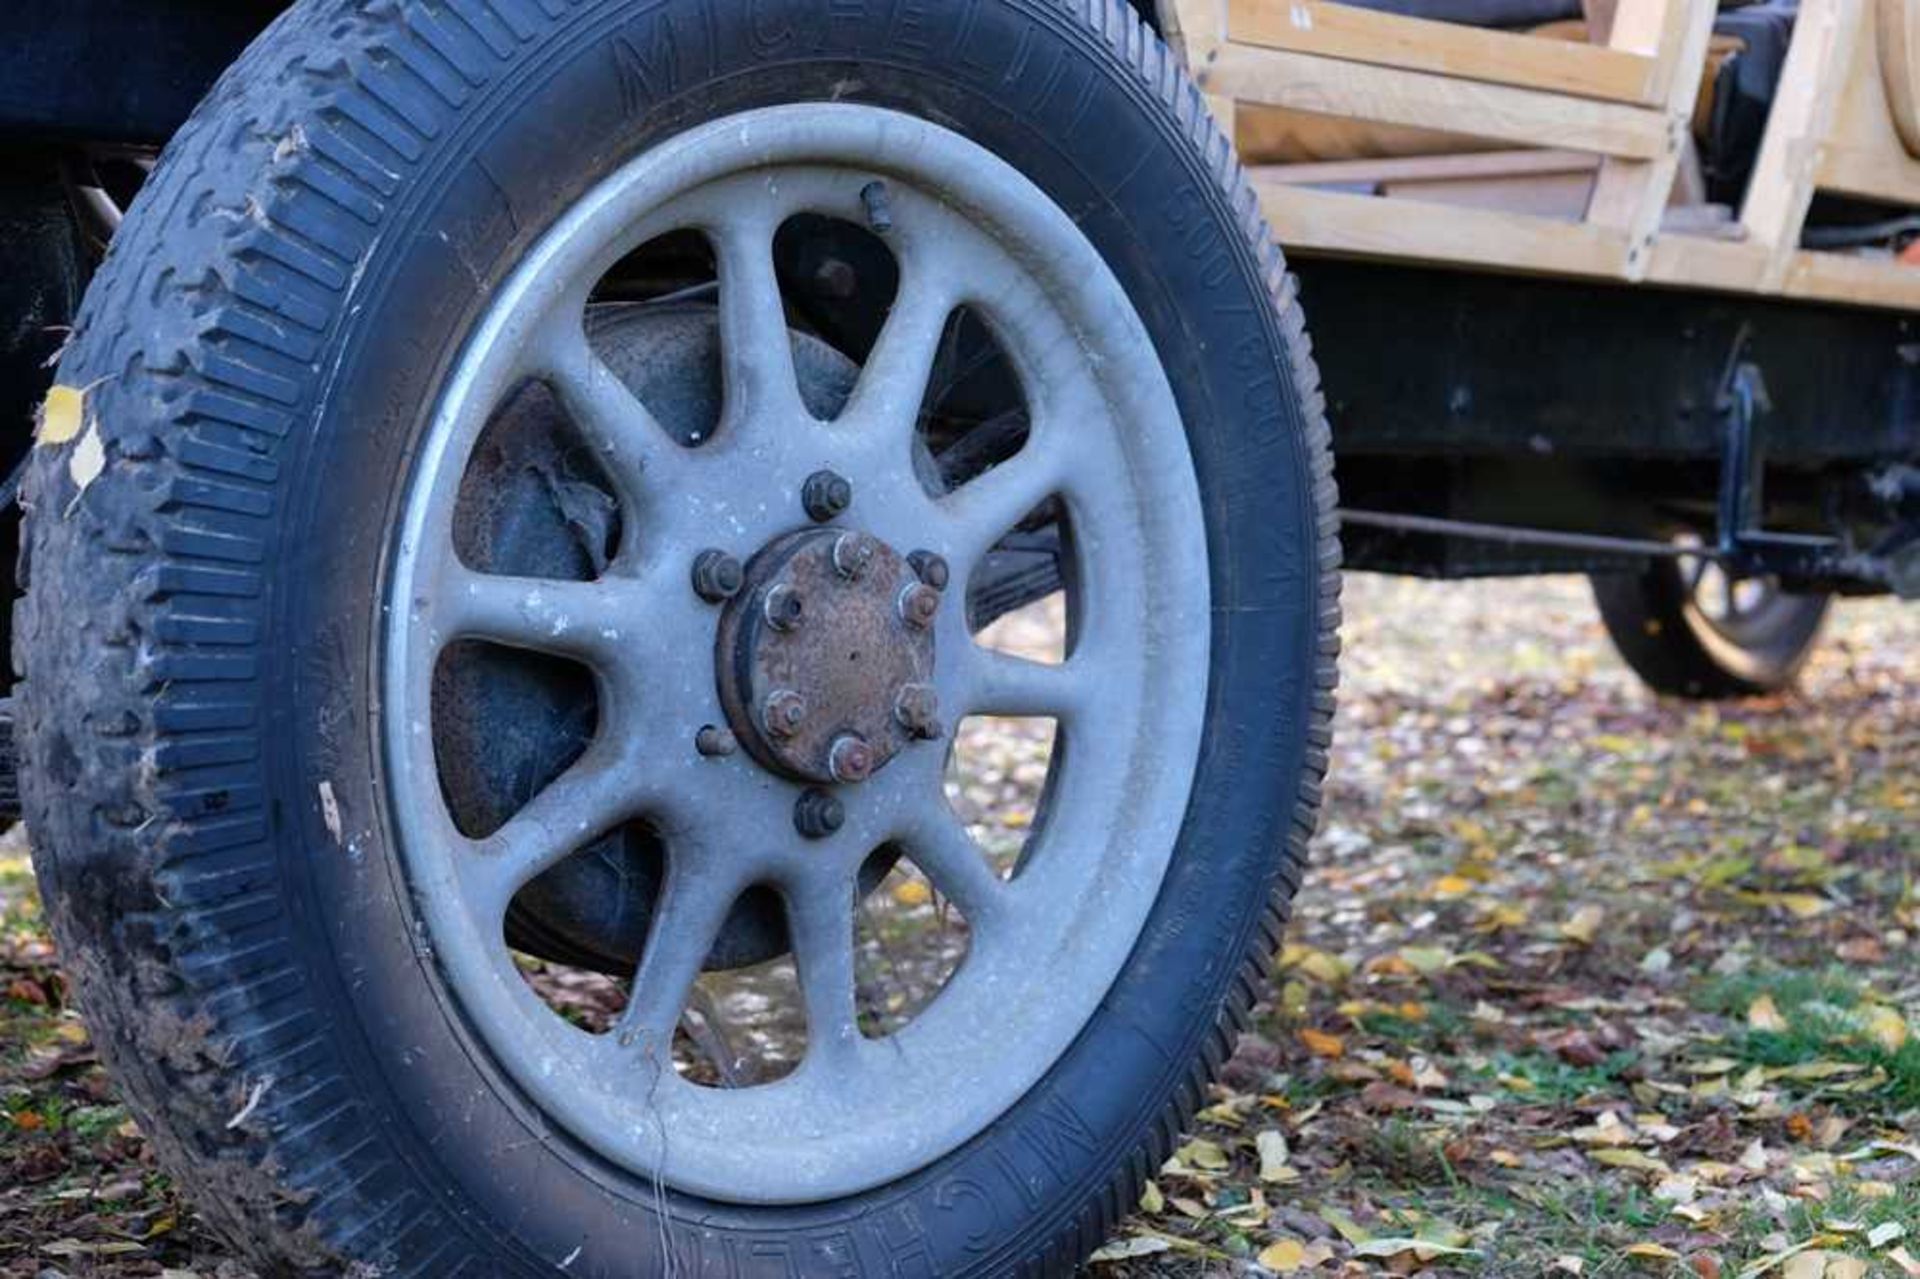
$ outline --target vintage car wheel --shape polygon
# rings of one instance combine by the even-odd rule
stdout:
[[[1014,0],[930,7],[887,25],[809,3],[307,3],[288,12],[224,79],[157,167],[91,290],[28,483],[30,587],[18,612],[26,807],[51,918],[99,1043],[143,1126],[234,1239],[274,1272],[669,1274],[1064,1274],[1128,1206],[1225,1052],[1297,881],[1325,764],[1336,649],[1337,555],[1327,434],[1300,316],[1250,194],[1194,91],[1125,7]],[[855,913],[880,876],[908,861],[967,919],[966,957],[913,1020],[876,1031],[855,1002]],[[957,724],[983,714],[1049,718],[1059,736],[1018,862],[988,861],[942,787]],[[778,1079],[711,1079],[686,1064],[691,990],[716,971],[791,960],[805,1051]],[[632,979],[605,1025],[567,1020],[522,978],[525,956]],[[1045,594],[1066,619],[1058,661],[1013,658],[975,638],[999,614]]]
[[[1815,646],[1830,601],[1826,594],[1789,594],[1772,578],[1736,578],[1705,557],[1685,555],[1651,564],[1642,574],[1596,575],[1591,581],[1603,621],[1622,659],[1654,690],[1670,695],[1707,700],[1750,696],[1779,690],[1790,683]]]

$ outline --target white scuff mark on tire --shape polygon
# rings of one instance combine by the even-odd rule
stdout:
[[[322,780],[317,787],[323,820],[337,846],[343,843],[343,825],[340,807],[330,780]]]
[[[276,146],[273,158],[277,163],[299,155],[309,149],[307,136],[301,123],[296,120],[289,131]]]
[[[268,1074],[252,1086],[241,1109],[226,1122],[225,1129],[230,1130],[238,1128],[254,1114],[264,1097],[276,1081],[274,1076]]]
[[[557,1268],[561,1270],[566,1270],[578,1259],[582,1252],[584,1245],[577,1245],[564,1259],[559,1262]]]
[[[69,459],[69,475],[77,488],[74,497],[67,507],[65,514],[70,514],[86,490],[104,471],[106,462],[105,447],[98,430],[97,421],[90,418],[84,432],[75,446]]]

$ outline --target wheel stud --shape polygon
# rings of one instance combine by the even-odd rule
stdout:
[[[907,557],[908,565],[921,581],[936,590],[944,591],[949,584],[950,572],[947,560],[930,550],[913,550]]]
[[[791,631],[800,624],[804,610],[802,596],[790,585],[782,583],[774,586],[767,592],[763,606],[764,616],[769,626],[778,631]]]
[[[921,683],[910,683],[902,686],[896,696],[894,710],[895,718],[915,739],[930,740],[940,736],[941,728],[938,719],[938,696],[932,685]]]
[[[796,828],[803,837],[810,839],[824,838],[838,831],[845,822],[845,808],[836,797],[820,789],[808,789],[802,793],[795,805],[794,820]]]
[[[875,180],[861,188],[860,195],[870,228],[877,235],[886,235],[891,231],[893,224],[888,188],[883,181]]]
[[[712,758],[726,757],[735,753],[738,745],[737,739],[731,731],[714,725],[707,725],[698,730],[695,740],[696,751],[703,757]]]
[[[763,722],[767,732],[772,736],[784,738],[793,736],[805,721],[808,713],[807,703],[799,693],[789,689],[780,689],[769,694],[763,706]]]
[[[917,629],[925,629],[931,625],[939,609],[942,599],[942,593],[930,585],[920,583],[905,588],[899,598],[899,611],[902,618],[908,625]]]
[[[710,548],[700,552],[694,560],[692,572],[693,588],[700,597],[710,603],[720,603],[737,595],[744,585],[744,570],[739,561],[733,556],[722,550]]]
[[[872,749],[866,741],[856,734],[848,733],[839,736],[832,744],[829,757],[829,770],[836,781],[850,784],[862,782],[872,775],[874,758]]]
[[[832,562],[836,571],[844,578],[857,580],[864,574],[877,552],[876,544],[873,538],[863,533],[849,531],[836,539],[832,551]]]
[[[809,476],[803,484],[802,501],[807,515],[816,522],[824,523],[835,519],[849,508],[853,499],[851,482],[831,470],[819,470]]]

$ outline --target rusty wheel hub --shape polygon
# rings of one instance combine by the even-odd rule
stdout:
[[[943,598],[893,547],[861,531],[821,526],[788,533],[770,541],[747,563],[744,588],[732,597],[719,622],[715,653],[719,694],[734,733],[757,762],[784,777],[819,784],[854,784],[868,779],[910,742],[939,735],[933,687],[934,624]]]

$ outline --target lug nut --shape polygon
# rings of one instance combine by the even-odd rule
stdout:
[[[763,721],[765,729],[770,735],[783,738],[792,736],[797,732],[807,717],[808,709],[805,699],[797,692],[787,689],[780,689],[769,694],[763,706]]]
[[[731,756],[737,749],[738,744],[735,735],[729,730],[713,725],[706,725],[698,730],[695,740],[696,751],[703,757],[712,758]]]
[[[899,598],[899,611],[902,618],[909,626],[920,629],[930,626],[938,612],[942,599],[941,591],[924,583],[918,583],[903,590]]]
[[[795,805],[794,820],[796,828],[803,837],[810,839],[824,838],[838,831],[844,823],[845,817],[844,807],[836,797],[820,789],[809,789],[801,794]]]
[[[853,499],[853,490],[849,481],[831,470],[820,470],[809,476],[803,484],[802,497],[803,506],[808,516],[816,522],[824,523],[836,518],[849,508]]]
[[[938,702],[937,693],[933,686],[925,683],[910,683],[902,686],[896,696],[894,710],[895,718],[910,735],[922,741],[939,737],[941,729],[938,719]]]
[[[740,562],[733,556],[722,550],[710,548],[700,552],[693,562],[692,579],[694,590],[704,600],[711,603],[720,603],[737,595],[744,585],[744,571]]]
[[[782,583],[774,586],[767,593],[764,601],[763,610],[766,621],[774,629],[780,631],[790,631],[799,625],[804,611],[803,599],[791,585]]]
[[[862,782],[872,775],[873,767],[873,751],[867,742],[857,735],[849,733],[837,737],[831,747],[829,757],[829,770],[836,781],[849,784]]]
[[[865,573],[876,553],[876,545],[873,538],[863,533],[848,532],[837,538],[832,549],[832,562],[836,571],[843,577],[850,579],[858,579]]]
[[[907,557],[908,565],[921,581],[936,590],[944,591],[949,584],[950,572],[947,560],[932,551],[922,549],[913,551]]]

